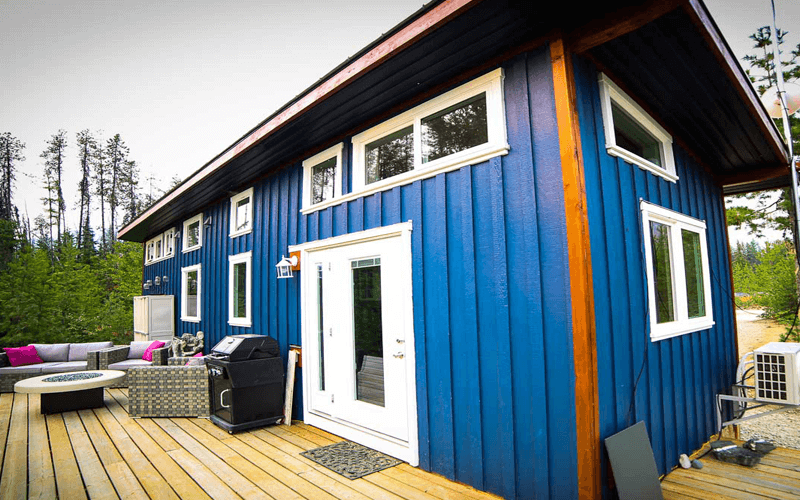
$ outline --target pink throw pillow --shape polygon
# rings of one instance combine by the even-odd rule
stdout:
[[[42,359],[39,356],[34,346],[31,345],[17,348],[5,348],[4,350],[8,357],[10,363],[12,367],[41,363],[43,363]]]
[[[145,351],[142,357],[143,360],[152,362],[153,350],[161,348],[167,345],[163,342],[159,341],[154,341],[148,347]]]
[[[201,352],[196,353],[194,356],[191,357],[203,357],[204,354]]]

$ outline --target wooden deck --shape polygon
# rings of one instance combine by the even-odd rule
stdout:
[[[746,467],[717,461],[709,454],[701,459],[704,465],[703,469],[675,469],[665,477],[661,484],[665,500],[706,499],[722,500],[731,499],[800,499],[800,451],[782,448],[778,448],[763,457],[760,463],[754,467]],[[699,455],[707,448],[698,451]]]
[[[301,451],[332,443],[342,438],[301,423],[291,426],[273,426],[233,435],[223,431],[206,419],[183,418],[165,419],[132,419],[127,416],[126,390],[112,389],[105,392],[106,408],[41,416],[39,395],[0,394],[0,498],[125,499],[151,498],[158,499],[288,499],[357,500],[380,499],[406,500],[469,499],[495,499],[499,498],[404,464],[352,481],[298,455]]]

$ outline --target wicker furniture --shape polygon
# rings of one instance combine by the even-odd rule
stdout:
[[[131,417],[207,417],[210,413],[208,376],[205,364],[189,366],[184,365],[190,358],[170,358],[168,366],[131,367],[128,371],[128,412]]]
[[[169,357],[170,347],[169,343],[161,348],[153,350],[153,358],[152,362],[141,359],[144,349],[152,343],[151,341],[133,341],[130,345],[124,346],[116,346],[108,349],[104,349],[98,352],[98,369],[103,370],[119,370],[128,372],[130,368],[137,367],[162,366],[167,365],[167,361]],[[128,387],[127,379],[123,379],[110,387]]]
[[[0,354],[0,393],[14,392],[16,382],[41,375],[98,369],[98,351],[114,345],[110,342],[76,343],[50,344],[33,344],[43,361],[42,363],[12,367],[8,362],[5,353]]]

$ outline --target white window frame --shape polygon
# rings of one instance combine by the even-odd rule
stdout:
[[[648,309],[650,320],[650,333],[651,341],[657,341],[697,331],[709,329],[714,326],[708,249],[705,222],[645,201],[641,201],[647,286],[648,294]],[[675,309],[675,321],[657,324],[656,308],[655,281],[653,273],[653,263],[650,224],[651,220],[670,227],[670,265],[672,276],[673,301]],[[706,316],[688,319],[687,291],[681,230],[685,229],[697,233],[700,237],[705,307]]]
[[[199,323],[201,319],[202,291],[202,275],[201,264],[198,264],[181,268],[181,321]],[[187,302],[188,288],[187,284],[188,272],[197,271],[197,316],[189,316],[187,313]]]
[[[199,214],[184,221],[183,224],[183,228],[181,236],[182,242],[182,252],[185,253],[196,250],[202,247],[203,241],[203,214],[199,212]],[[195,222],[199,222],[199,236],[197,245],[190,247],[188,245],[188,227]]]
[[[353,137],[352,190],[346,195],[305,208],[301,212],[305,214],[347,201],[403,185],[444,172],[455,170],[467,165],[480,163],[494,157],[507,154],[510,149],[507,138],[503,88],[504,73],[501,67],[394,117]],[[421,119],[476,95],[486,92],[488,142],[426,163],[422,162]],[[414,148],[414,166],[410,171],[368,184],[365,179],[365,157],[366,145],[385,136],[409,126],[413,126]]]
[[[229,256],[228,303],[228,309],[229,315],[228,324],[232,326],[237,326],[248,327],[252,326],[252,252],[245,252],[238,254]],[[233,316],[234,312],[234,298],[233,294],[234,286],[234,264],[247,263],[246,288],[245,287],[246,298],[245,304],[246,310],[246,316],[243,318],[237,318]]]
[[[253,194],[254,190],[252,187],[234,196],[230,200],[230,224],[229,237],[232,238],[244,235],[253,231],[253,221],[254,203]],[[249,202],[247,206],[248,218],[249,223],[245,228],[237,231],[236,226],[236,206],[239,201],[246,198],[249,198]]]
[[[147,241],[145,245],[145,265],[149,265],[174,256],[174,228],[173,228]],[[157,249],[159,242],[161,247],[161,252],[157,254]],[[172,239],[172,246],[167,245],[171,237]]]
[[[599,87],[606,142],[606,149],[608,154],[621,158],[671,182],[676,182],[679,178],[676,173],[672,136],[638,104],[615,84],[607,75],[601,73],[599,77]],[[660,142],[660,147],[662,166],[657,165],[616,144],[614,125],[611,105],[612,101],[632,118],[644,129]]]
[[[320,206],[333,202],[342,196],[342,159],[343,143],[339,143],[303,161],[303,209],[315,209]],[[314,167],[332,158],[336,158],[334,189],[333,198],[316,204],[312,204],[312,171]]]

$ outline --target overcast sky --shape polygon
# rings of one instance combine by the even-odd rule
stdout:
[[[174,175],[185,178],[305,88],[423,5],[422,0],[397,0],[378,2],[333,0],[321,1],[231,0],[227,2],[162,0],[0,0],[0,47],[2,103],[0,107],[0,132],[8,131],[26,144],[26,161],[19,165],[15,204],[32,219],[42,211],[42,153],[47,139],[59,129],[66,129],[69,140],[66,187],[67,207],[77,207],[78,166],[75,133],[86,128],[105,139],[119,132],[143,171],[142,180],[152,173],[163,189]],[[707,5],[738,59],[750,51],[752,44],[747,36],[770,21],[770,0],[706,0]],[[786,44],[795,48],[800,38],[800,0],[777,0],[779,25],[791,31]],[[77,211],[68,214],[71,229],[77,224]],[[95,216],[93,225],[99,225],[99,216]]]

